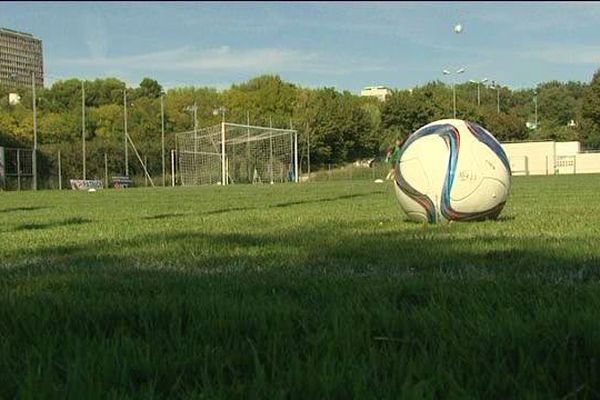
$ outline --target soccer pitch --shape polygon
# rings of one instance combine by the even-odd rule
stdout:
[[[429,226],[407,222],[396,201],[391,183],[360,181],[221,187],[136,189],[126,190],[0,193],[0,398],[361,398],[600,398],[600,175],[514,178],[510,198],[498,221]]]

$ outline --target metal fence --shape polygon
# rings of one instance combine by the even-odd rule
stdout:
[[[70,179],[82,179],[82,170],[78,168],[81,161],[75,159],[77,155],[72,152],[67,152],[48,147],[40,149],[37,156],[38,162],[38,189],[62,190],[66,189],[71,190]],[[308,175],[308,164],[301,166],[299,177],[300,183],[312,182],[358,180],[385,180],[391,169],[391,164],[378,161],[339,165],[329,164],[322,165]],[[0,148],[0,189],[9,190],[31,190],[33,186],[33,176],[32,163],[33,153],[32,149]],[[88,166],[86,179],[101,181],[104,188],[113,188],[113,178],[124,176],[122,160],[119,156],[108,153],[90,153]],[[174,149],[165,156],[165,186],[177,186],[181,184],[179,175],[177,153]],[[130,165],[130,178],[133,182],[133,186],[138,187],[152,186],[141,167],[135,165]],[[155,173],[152,178],[156,186],[162,186],[162,174]],[[149,160],[144,158],[147,166]]]
[[[33,171],[32,167],[33,153],[32,149],[18,148],[0,148],[1,155],[0,156],[2,172],[0,172],[0,185],[9,190],[31,189],[33,182]]]
[[[65,154],[58,150],[40,149],[37,154],[37,170],[38,174],[37,187],[41,190],[48,189],[52,190],[71,189],[70,179],[82,179],[82,174],[73,161],[73,154],[69,153]],[[24,148],[6,148],[0,147],[0,190],[16,191],[33,189],[33,150]],[[105,188],[113,187],[113,177],[122,176],[124,167],[120,158],[107,153],[93,154],[97,160],[88,167],[86,180],[101,180]],[[130,170],[130,178],[133,182],[133,186],[142,187],[152,185],[139,165],[131,165]],[[162,175],[154,175],[152,178],[156,186],[162,186]],[[166,186],[171,186],[170,168],[166,169]],[[171,161],[166,159],[168,168]]]

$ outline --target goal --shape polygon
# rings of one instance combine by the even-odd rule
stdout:
[[[510,166],[512,175],[529,175],[529,160],[527,156],[513,156],[509,158]]]
[[[297,130],[228,123],[225,122],[211,127],[176,134],[180,179],[183,186],[210,184],[267,183],[298,182]]]

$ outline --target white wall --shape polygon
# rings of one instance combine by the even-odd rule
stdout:
[[[600,173],[600,153],[581,153],[580,143],[576,141],[564,142],[544,141],[546,142],[535,142],[503,143],[502,146],[509,159],[513,175],[540,175],[592,173]]]
[[[575,170],[577,174],[582,173],[600,173],[600,153],[580,153],[576,155],[575,166]]]
[[[501,144],[510,162],[513,175],[545,175],[554,173],[555,142],[535,142],[507,143]]]
[[[555,142],[556,146],[556,156],[573,156],[581,151],[580,147],[580,143],[577,141],[570,141],[566,142]]]

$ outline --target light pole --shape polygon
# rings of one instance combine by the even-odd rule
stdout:
[[[37,106],[36,91],[35,76],[35,72],[32,72],[31,75],[32,99],[33,125],[33,139],[32,162],[32,189],[37,191],[37,125]],[[10,78],[17,84],[16,80],[18,75],[15,73],[11,73]]]
[[[123,99],[124,107],[124,140],[125,160],[125,176],[129,177],[128,153],[128,147],[127,114],[127,91],[126,86],[123,93],[124,95],[124,101]]]
[[[480,105],[480,84],[486,83],[488,79],[486,78],[481,79],[483,80],[477,81],[473,80],[469,80],[469,82],[477,84],[477,100],[478,108]]]
[[[187,111],[192,111],[194,128],[194,152],[198,151],[197,150],[196,145],[197,147],[197,126],[198,128],[197,121],[197,104],[195,100],[192,106],[188,106],[184,109]]]
[[[197,104],[195,100],[192,106],[188,106],[184,109],[187,111],[191,111],[192,112],[194,127],[194,132],[196,136],[197,134]]]
[[[227,110],[224,106],[220,106],[220,107],[214,110],[213,111],[213,115],[217,116],[220,112],[222,116],[222,121],[224,124],[225,120],[225,114]]]
[[[500,92],[499,94],[500,86],[494,81],[492,81],[492,86],[489,88],[495,89],[497,92],[497,113],[500,113]]]
[[[534,90],[534,95],[533,99],[535,110],[535,128],[533,129],[537,129],[538,125],[538,109],[537,94],[537,90]]]
[[[85,120],[85,90],[84,81],[81,82],[82,98],[82,102],[81,106],[82,110],[82,164],[83,176],[83,180],[86,180],[86,143]]]
[[[165,155],[165,135],[164,112],[164,91],[161,91],[160,95],[161,115],[161,147],[162,173],[163,187],[166,186]]]
[[[37,190],[37,116],[36,93],[35,76],[35,72],[32,72],[32,94],[33,100],[32,98],[33,114],[33,141],[34,139],[33,148],[32,166],[33,178],[33,190]]]
[[[197,145],[198,145],[197,138],[197,104],[195,100],[192,106],[188,106],[184,109],[187,111],[192,111],[194,128],[194,149],[193,160],[195,167],[197,164],[197,154],[198,150]],[[195,168],[194,180],[196,181],[197,177],[197,171]]]
[[[228,110],[223,106],[221,106],[217,109],[213,110],[213,115],[218,115],[219,111],[222,115],[221,130],[221,155],[222,169],[221,173],[222,179],[221,185],[228,185],[228,178],[226,152],[225,139],[226,141],[225,132],[225,112]]]
[[[456,120],[456,99],[455,80],[454,76],[449,70],[445,69],[442,71],[444,75],[452,75],[452,81],[453,101],[453,116]],[[461,74],[465,72],[466,68],[459,68],[455,73],[455,75]]]

